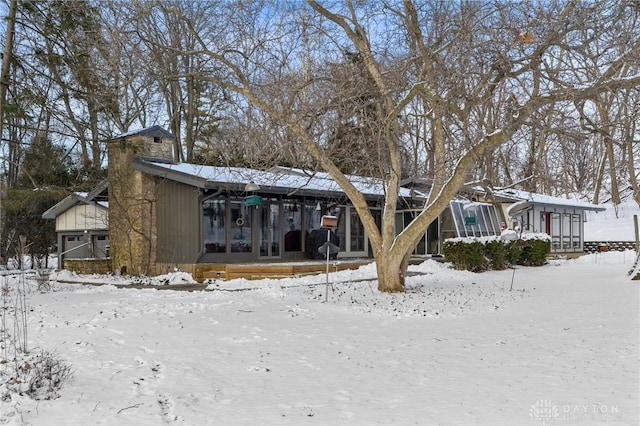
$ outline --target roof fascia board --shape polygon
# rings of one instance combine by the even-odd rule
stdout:
[[[86,200],[93,200],[97,196],[101,194],[108,186],[108,182],[106,179],[101,181],[87,194]]]
[[[158,125],[155,125],[135,130],[116,135],[108,140],[118,140],[134,136],[148,136],[152,137],[154,136],[172,138],[176,139],[174,135],[165,129]]]
[[[571,208],[594,211],[605,211],[607,208],[585,202],[583,203],[586,205],[581,205],[562,202],[563,199],[558,197],[550,197],[558,201],[548,202],[529,198],[515,194],[510,194],[500,191],[496,191],[498,196],[507,198],[507,199],[511,198],[514,202],[527,201],[533,205],[540,206],[560,208]],[[527,194],[536,195],[536,193],[524,191],[519,191],[523,194]]]
[[[207,179],[198,177],[173,170],[156,166],[151,163],[144,161],[134,161],[132,167],[136,170],[154,176],[163,178],[199,188],[206,189],[214,188]]]
[[[93,200],[93,198],[88,197],[84,197],[75,193],[73,193],[66,197],[43,213],[42,216],[43,219],[52,220],[57,218],[61,214],[78,204],[81,203],[89,205],[94,205],[102,209],[106,209],[106,207]]]
[[[220,182],[165,168],[161,166],[157,166],[150,162],[143,159],[138,159],[133,162],[134,169],[147,174],[163,178],[181,183],[203,189],[222,189],[232,191],[244,192],[245,183]],[[289,196],[296,195],[317,198],[343,198],[347,196],[343,191],[325,191],[316,189],[296,188],[277,186],[268,187],[262,186],[258,193],[269,194],[287,195]],[[384,197],[374,194],[365,194],[365,199],[376,201]]]
[[[552,203],[539,202],[533,201],[529,201],[533,204],[537,206],[548,207],[560,208],[571,209],[588,210],[595,211],[605,211],[607,208],[594,205],[589,206],[575,205],[570,204]]]

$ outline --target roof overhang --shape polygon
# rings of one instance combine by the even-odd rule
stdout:
[[[594,205],[579,205],[567,203],[563,204],[548,203],[531,201],[519,201],[509,206],[505,211],[511,216],[521,214],[534,208],[535,207],[557,209],[559,208],[574,209],[592,211],[605,211],[606,208]]]
[[[567,208],[592,211],[606,211],[605,207],[579,200],[545,195],[524,191],[508,189],[509,190],[496,190],[495,194],[506,200],[511,199],[514,204],[509,210],[509,214],[513,214],[519,212],[524,211],[534,206],[540,207]]]
[[[184,163],[180,164],[170,164],[142,159],[137,159],[133,164],[134,169],[147,174],[206,190],[220,190],[245,192],[245,186],[252,181],[260,187],[258,192],[264,194],[277,194],[289,196],[296,196],[341,198],[345,197],[345,193],[327,173],[315,173],[298,169],[292,169],[284,167],[276,167],[266,171],[243,168],[204,166]],[[384,190],[379,180],[372,178],[366,178],[355,176],[347,176],[368,200],[378,200],[384,197]],[[412,195],[408,189],[402,187],[400,198],[411,198]]]
[[[48,220],[54,220],[63,213],[78,204],[96,205],[100,209],[108,210],[107,203],[97,201],[95,198],[107,189],[107,181],[105,180],[97,185],[92,191],[86,194],[76,193],[71,194],[60,201],[42,214],[42,218]]]
[[[117,135],[112,137],[110,141],[120,140],[128,137],[135,136],[155,137],[159,137],[175,139],[174,135],[165,129],[158,125],[148,127],[144,128],[135,130]]]
[[[506,213],[510,216],[512,216],[512,217],[525,212],[533,208],[534,204],[534,203],[526,201],[521,201],[515,203],[511,205],[506,209]]]

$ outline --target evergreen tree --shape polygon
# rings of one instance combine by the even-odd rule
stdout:
[[[6,238],[7,244],[4,259],[16,256],[19,266],[23,260],[19,254],[29,254],[33,264],[36,259],[46,258],[56,239],[54,222],[42,218],[42,213],[54,205],[68,194],[67,188],[71,185],[71,178],[70,174],[71,162],[66,155],[65,148],[54,145],[48,138],[38,136],[26,149],[23,163],[15,186],[8,189],[4,206]],[[20,236],[24,237],[24,248],[18,243]],[[26,248],[26,253],[17,252]]]

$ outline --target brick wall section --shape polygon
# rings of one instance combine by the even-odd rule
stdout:
[[[636,245],[634,241],[607,241],[587,242],[585,241],[583,245],[585,252],[589,253],[600,252],[599,247],[601,244],[605,244],[609,246],[610,251],[636,250]]]
[[[80,274],[107,274],[111,272],[111,263],[110,259],[64,259],[64,269]]]

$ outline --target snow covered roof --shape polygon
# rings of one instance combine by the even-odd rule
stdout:
[[[135,163],[134,167],[146,173],[206,189],[222,187],[233,190],[244,190],[246,183],[253,182],[260,186],[260,192],[264,192],[307,195],[343,194],[342,190],[329,174],[324,172],[315,172],[302,169],[283,167],[275,167],[269,170],[263,171],[253,169],[236,167],[222,167],[199,165],[187,163],[171,164],[141,159]],[[348,175],[347,177],[354,186],[366,196],[373,197],[384,197],[384,184],[381,180],[376,178]],[[408,189],[400,188],[400,196],[408,198],[412,195]]]
[[[66,197],[50,208],[42,214],[42,218],[52,220],[72,207],[80,203],[89,204],[95,204],[108,210],[108,201],[97,198],[107,190],[107,182],[106,179],[97,185],[91,192],[75,192]]]
[[[176,137],[171,133],[160,126],[156,125],[152,126],[127,132],[119,135],[114,136],[111,140],[123,139],[127,137],[136,135],[141,136],[157,137],[172,138]]]
[[[500,190],[495,190],[495,194],[502,197],[513,199],[516,203],[509,211],[514,214],[515,210],[519,210],[533,204],[540,205],[558,206],[567,207],[578,208],[595,211],[604,211],[605,207],[575,199],[564,198],[551,196],[513,189],[504,189]]]

